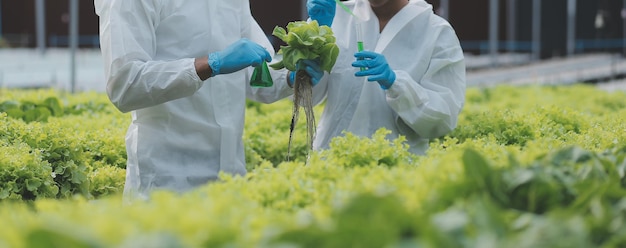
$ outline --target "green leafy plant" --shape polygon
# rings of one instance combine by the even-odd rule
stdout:
[[[273,69],[279,69],[286,68],[291,71],[296,71],[294,86],[293,111],[289,139],[287,161],[291,156],[291,146],[293,138],[293,133],[298,119],[300,105],[305,110],[307,129],[307,143],[310,151],[315,134],[315,119],[312,101],[312,85],[310,76],[304,70],[304,66],[298,65],[305,60],[314,60],[320,63],[321,68],[325,71],[330,72],[335,63],[339,53],[339,49],[335,43],[336,39],[333,34],[332,30],[327,26],[321,26],[315,21],[307,22],[303,21],[289,22],[286,30],[281,27],[276,27],[273,32],[274,35],[285,42],[288,46],[282,46],[277,54],[282,54],[283,58],[280,62],[270,65]]]
[[[279,69],[286,68],[291,71],[298,71],[298,63],[302,60],[310,59],[319,61],[322,69],[328,72],[330,72],[335,63],[339,53],[339,49],[335,43],[336,39],[331,29],[327,26],[319,26],[317,21],[306,22],[304,21],[289,22],[286,29],[277,26],[273,31],[273,35],[285,42],[288,46],[281,46],[278,54],[283,54],[283,59],[279,62],[269,65],[274,69]]]
[[[79,115],[85,113],[94,113],[107,111],[105,104],[91,101],[69,106],[63,106],[59,98],[51,96],[46,98],[43,100],[23,100],[19,101],[13,100],[7,100],[0,103],[0,112],[7,113],[8,116],[17,119],[21,119],[25,122],[47,122],[50,117],[61,117],[65,115]]]

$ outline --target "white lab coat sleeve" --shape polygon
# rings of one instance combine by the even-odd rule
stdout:
[[[99,4],[106,9],[98,10],[103,13],[100,17],[100,35],[101,46],[105,67],[105,75],[107,83],[107,93],[111,101],[120,111],[125,112],[153,106],[166,102],[192,95],[200,88],[203,82],[196,73],[194,63],[194,58],[186,58],[168,61],[158,61],[154,59],[156,52],[156,29],[160,21],[159,13],[162,5],[159,0],[111,0],[107,5]]]
[[[438,34],[430,63],[425,73],[419,82],[415,81],[407,71],[395,71],[397,78],[395,83],[386,92],[387,102],[397,114],[396,124],[402,132],[414,132],[423,138],[435,138],[440,137],[450,132],[456,127],[459,114],[465,102],[465,66],[463,53],[455,33],[450,26],[444,26]]]
[[[324,75],[317,84],[313,87],[312,96],[312,103],[314,106],[323,103],[327,96],[329,85],[329,79],[331,74],[324,72]]]

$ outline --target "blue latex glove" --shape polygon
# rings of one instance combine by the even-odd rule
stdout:
[[[351,66],[359,68],[364,67],[367,69],[365,70],[356,72],[354,76],[360,77],[365,76],[369,76],[367,81],[377,81],[382,89],[387,90],[392,86],[396,79],[396,75],[393,71],[389,66],[384,56],[381,54],[369,51],[362,51],[354,54],[358,61],[353,62]]]
[[[315,20],[321,25],[331,26],[335,15],[336,8],[336,4],[334,0],[307,0],[307,9],[309,17],[313,20]]]
[[[258,44],[247,39],[243,38],[235,42],[222,51],[210,53],[208,57],[208,63],[213,72],[212,77],[221,74],[227,74],[241,70],[249,66],[258,66],[264,61],[270,62],[272,58],[269,52],[264,48]]]
[[[321,67],[319,62],[315,60],[302,60],[296,65],[298,69],[303,66],[305,71],[311,78],[311,82],[313,86],[317,85],[324,75],[324,71]],[[292,86],[295,81],[296,72],[290,70],[289,75],[289,85]]]

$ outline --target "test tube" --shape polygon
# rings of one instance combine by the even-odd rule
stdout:
[[[355,25],[356,31],[357,49],[358,52],[360,52],[364,50],[363,38],[362,33],[362,29],[361,22],[357,21]],[[367,69],[365,67],[361,67],[360,70],[363,71]],[[363,58],[359,58],[360,61]]]

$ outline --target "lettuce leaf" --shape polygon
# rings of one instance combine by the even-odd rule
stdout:
[[[313,60],[319,60],[321,67],[324,71],[330,72],[335,63],[339,53],[339,49],[335,43],[336,39],[330,27],[326,26],[319,26],[317,21],[306,22],[306,21],[289,22],[286,29],[277,26],[273,31],[273,35],[285,42],[287,45],[281,47],[277,54],[283,55],[283,59],[276,63],[269,65],[275,70],[286,68],[291,71],[296,71],[299,61],[308,59]]]

